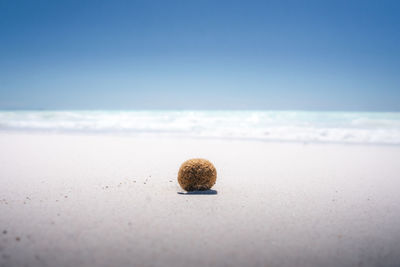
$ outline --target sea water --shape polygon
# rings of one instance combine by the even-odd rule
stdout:
[[[247,139],[271,141],[316,142],[378,144],[400,145],[400,112],[319,112],[297,111],[0,111],[0,131],[41,131],[107,133],[115,134],[120,133],[134,135],[171,136],[200,138]]]

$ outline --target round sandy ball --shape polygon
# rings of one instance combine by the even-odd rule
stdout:
[[[213,164],[209,161],[205,159],[189,159],[182,164],[179,170],[178,177],[178,181],[180,185],[183,189],[187,191],[204,190],[208,190],[215,184],[217,176],[216,170]]]

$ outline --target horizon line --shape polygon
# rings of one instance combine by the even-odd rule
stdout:
[[[260,112],[327,112],[325,113],[334,112],[341,112],[345,113],[349,112],[360,113],[400,113],[400,110],[351,110],[329,109],[325,110],[311,109],[184,109],[186,108],[178,109],[173,109],[169,108],[161,109],[157,108],[151,109],[116,109],[112,108],[104,109],[62,109],[54,108],[56,109],[40,108],[0,108],[0,112],[8,112],[17,111],[30,112],[28,111],[37,112],[44,112],[48,111],[59,112],[81,112],[79,111],[86,112],[111,111],[120,112],[136,112],[157,111],[170,112],[191,111],[196,112],[194,111],[226,112],[241,112],[245,111]]]

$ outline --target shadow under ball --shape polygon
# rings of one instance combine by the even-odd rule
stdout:
[[[179,170],[178,177],[178,182],[183,189],[187,191],[204,190],[209,190],[215,184],[217,176],[216,170],[213,164],[209,161],[205,159],[189,159],[182,164]]]

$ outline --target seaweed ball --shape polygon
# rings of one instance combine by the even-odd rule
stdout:
[[[180,185],[183,189],[187,191],[204,190],[208,190],[215,184],[217,176],[216,170],[213,164],[209,161],[205,159],[189,159],[182,164],[179,170],[178,177],[178,181]]]

